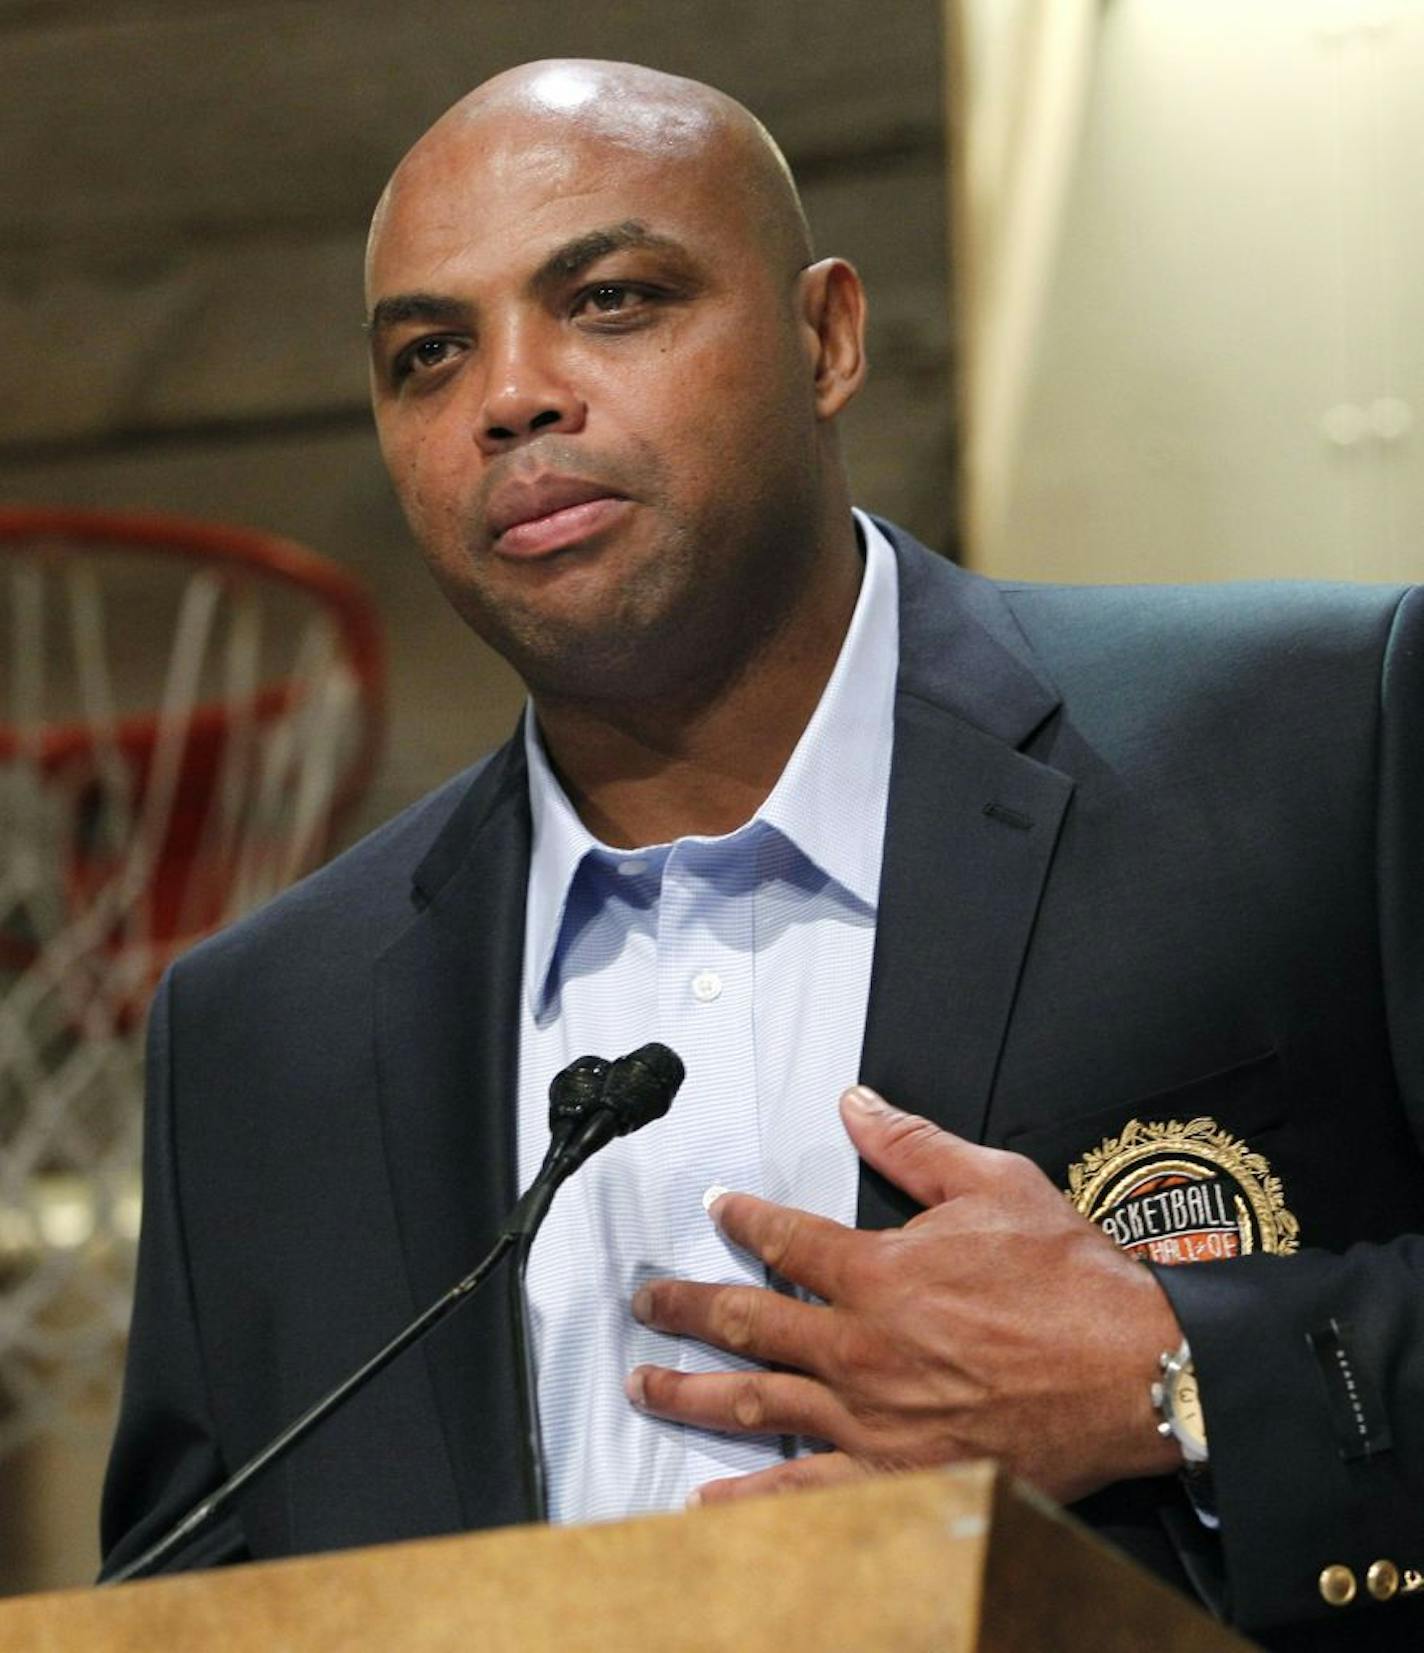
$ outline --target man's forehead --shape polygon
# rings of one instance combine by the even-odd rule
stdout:
[[[454,257],[539,262],[569,240],[619,224],[636,223],[647,231],[642,244],[694,240],[699,219],[710,212],[730,234],[736,213],[732,197],[715,167],[702,166],[692,151],[661,158],[588,134],[489,129],[454,134],[448,143],[417,158],[395,176],[373,224],[368,271],[374,281],[388,266]]]
[[[530,117],[499,109],[460,121],[440,122],[407,156],[392,178],[387,194],[392,204],[420,203],[429,199],[501,196],[556,199],[580,189],[645,188],[660,193],[674,176],[681,188],[697,178],[722,172],[729,160],[727,139],[704,122],[695,132],[685,124],[641,123],[626,117],[616,124],[590,112],[571,117],[549,112]]]

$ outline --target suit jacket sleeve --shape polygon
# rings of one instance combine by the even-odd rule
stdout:
[[[172,971],[168,972],[154,999],[148,1035],[147,1098],[144,1152],[144,1208],[138,1278],[121,1411],[104,1490],[101,1522],[105,1577],[143,1551],[229,1474],[217,1449],[203,1355],[191,1289],[175,1151],[170,1030]],[[238,1518],[232,1517],[195,1536],[167,1565],[167,1572],[245,1559],[247,1552]]]
[[[1365,1582],[1375,1562],[1424,1571],[1424,1236],[1404,1235],[1388,1243],[1352,1246],[1342,1256],[1319,1251],[1156,1270],[1192,1346],[1205,1412],[1221,1531],[1227,1614],[1247,1630],[1328,1615],[1373,1646],[1393,1645],[1398,1633],[1420,1634],[1424,1597],[1379,1604]],[[1382,683],[1378,781],[1378,933],[1392,1054],[1411,1152],[1424,1152],[1424,590],[1402,601],[1392,629]],[[1326,1607],[1318,1585],[1323,1568],[1346,1565],[1358,1583],[1349,1606]]]

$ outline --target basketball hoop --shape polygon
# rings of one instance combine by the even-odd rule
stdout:
[[[143,1010],[161,971],[179,952],[316,866],[372,773],[381,727],[383,672],[379,629],[369,597],[353,576],[298,544],[253,532],[163,517],[0,508],[0,866],[0,1456],[110,1385],[127,1320],[137,1209]]]

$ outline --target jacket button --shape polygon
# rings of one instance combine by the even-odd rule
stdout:
[[[1321,1596],[1327,1604],[1337,1607],[1347,1606],[1354,1599],[1357,1589],[1357,1582],[1354,1574],[1347,1566],[1334,1564],[1323,1569],[1319,1576],[1318,1585]]]
[[[1380,1559],[1371,1564],[1366,1575],[1366,1586],[1371,1596],[1380,1601],[1387,1601],[1394,1597],[1400,1586],[1400,1572],[1395,1563],[1386,1559]]]

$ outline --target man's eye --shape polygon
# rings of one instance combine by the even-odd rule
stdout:
[[[422,338],[399,353],[394,363],[393,375],[397,382],[419,373],[429,371],[442,365],[453,357],[458,348],[458,341],[450,337],[436,337]]]
[[[575,316],[585,315],[619,317],[632,314],[647,308],[652,296],[647,289],[624,283],[601,283],[583,290],[576,299],[573,308]]]

